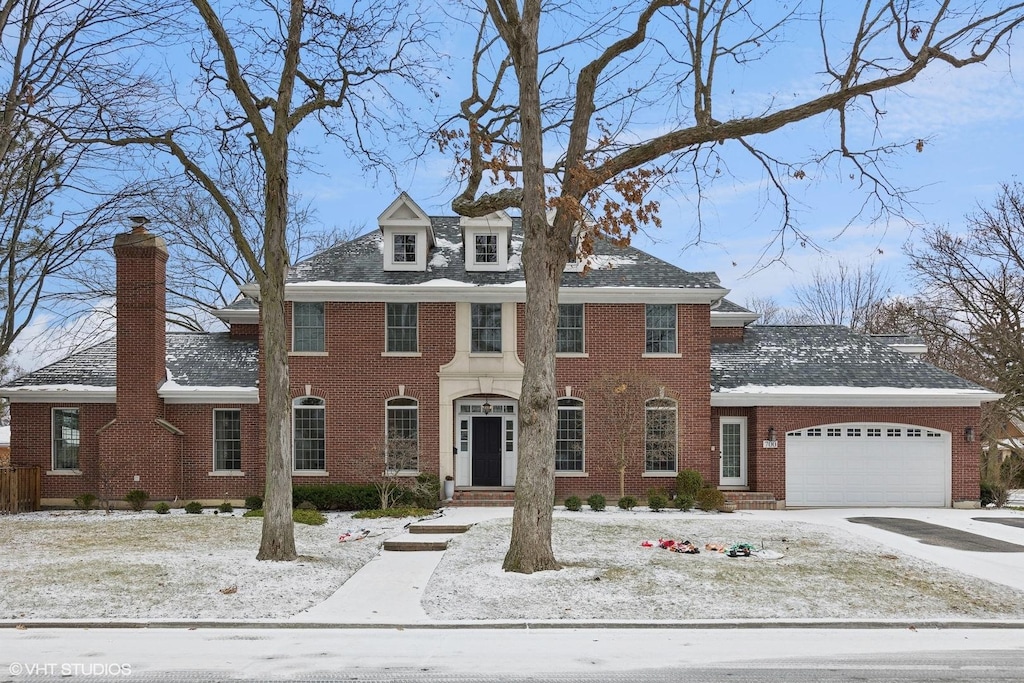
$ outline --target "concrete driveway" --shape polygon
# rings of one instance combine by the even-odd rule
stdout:
[[[739,514],[832,526],[895,548],[914,556],[961,572],[1024,591],[1024,513],[1012,510],[992,509],[866,508],[843,508],[839,509],[793,509],[781,511],[745,511]],[[884,524],[873,524],[851,521],[859,518],[883,518],[895,521]],[[970,538],[957,532],[983,537],[971,543],[965,542]],[[1022,552],[1017,552],[999,542],[1019,546]]]

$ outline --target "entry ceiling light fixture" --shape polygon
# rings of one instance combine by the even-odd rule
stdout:
[[[489,414],[493,411],[493,406],[488,402],[490,401],[485,401],[483,405],[482,406],[482,412],[485,414]]]

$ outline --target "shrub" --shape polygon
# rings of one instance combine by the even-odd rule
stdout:
[[[623,496],[619,499],[617,504],[620,509],[625,510],[632,510],[636,506],[638,502],[636,498],[632,496],[627,495]]]
[[[692,499],[696,499],[697,495],[704,486],[703,478],[699,471],[692,469],[683,469],[676,475],[676,493],[677,497],[687,495]]]
[[[312,503],[307,500],[298,504],[295,509],[300,510],[317,510],[316,506]]]
[[[377,509],[381,506],[379,494],[374,484],[320,484],[316,485],[301,485],[293,487],[293,507],[304,501],[309,501],[319,510],[331,510],[352,511],[372,509]]]
[[[293,521],[297,523],[312,525],[321,525],[327,522],[325,515],[314,509],[295,509],[293,512]],[[243,517],[250,518],[262,518],[264,515],[264,509],[252,509],[243,514]]]
[[[191,501],[184,506],[185,512],[189,514],[202,514],[203,510],[202,504],[197,501]]]
[[[688,511],[692,509],[695,505],[695,500],[693,496],[683,494],[685,495],[678,495],[675,501],[675,505],[679,510]]]
[[[155,512],[162,515],[165,514],[169,514],[170,510],[170,505],[165,502],[158,502],[154,507]]]
[[[125,495],[125,499],[134,511],[141,511],[144,507],[149,495],[146,491],[140,490],[131,490]]]
[[[700,489],[696,497],[696,505],[700,510],[707,511],[717,510],[724,505],[725,501],[724,494],[716,488],[708,487]]]
[[[421,517],[432,515],[437,508],[403,507],[391,507],[393,508],[360,511],[352,515],[353,519],[369,519],[390,518]]]
[[[648,496],[648,506],[651,511],[660,511],[668,505],[668,498],[663,493],[656,491],[651,491]]]
[[[605,510],[606,504],[606,500],[604,496],[600,494],[594,494],[588,497],[587,502],[591,509],[595,511],[601,511]]]
[[[263,505],[263,498],[258,495],[252,495],[247,497],[246,497],[244,502],[247,509],[252,510],[262,509]]]
[[[441,482],[439,478],[436,474],[428,473],[420,473],[416,478],[416,484],[412,491],[412,502],[419,508],[428,508],[432,510],[439,508],[441,496]]]
[[[572,511],[580,511],[582,508],[582,503],[581,499],[577,496],[574,495],[567,498],[566,499],[564,504],[566,509]]]
[[[217,507],[218,512],[228,514],[233,513],[234,509],[233,505],[229,502],[225,501]]]
[[[74,498],[74,503],[77,508],[84,511],[92,510],[94,508],[97,498],[94,494],[88,493],[84,493]]]
[[[1008,492],[1006,486],[998,482],[988,481],[983,481],[980,486],[980,501],[982,508],[991,504],[1001,508],[1006,503],[1008,496]]]

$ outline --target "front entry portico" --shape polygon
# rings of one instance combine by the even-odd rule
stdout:
[[[514,486],[516,475],[518,431],[517,401],[508,399],[463,399],[455,402],[455,420],[454,429],[456,486],[505,487]]]

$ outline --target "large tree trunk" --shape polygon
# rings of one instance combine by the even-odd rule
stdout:
[[[524,233],[523,264],[527,285],[526,306],[525,370],[520,405],[520,439],[511,543],[503,564],[504,570],[524,573],[561,568],[554,557],[551,540],[554,487],[554,448],[556,432],[555,345],[557,329],[558,292],[566,256],[565,242],[559,242],[547,220],[536,36],[539,22],[539,9],[526,7],[523,14],[515,63],[520,90],[520,117],[524,188],[522,207]]]
[[[285,144],[280,154],[283,158],[267,165],[265,231],[266,276],[260,281],[265,386],[261,387],[266,409],[266,478],[262,537],[257,559],[291,561],[297,558],[292,515],[291,447],[290,431],[291,403],[284,304],[285,281],[288,265],[288,253],[285,242],[287,218],[287,148]]]

